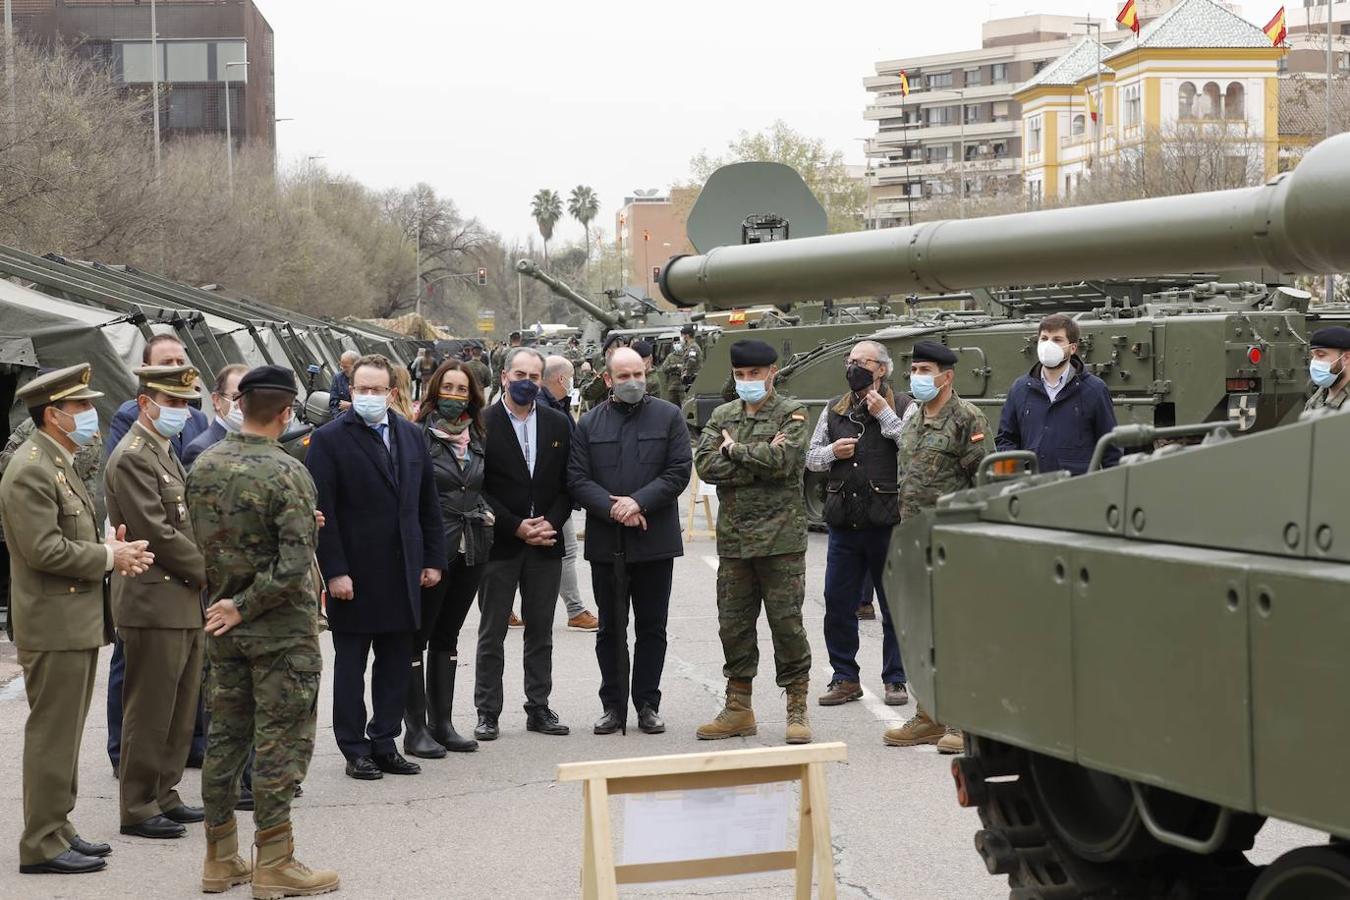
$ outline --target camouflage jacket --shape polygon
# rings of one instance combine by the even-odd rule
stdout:
[[[662,399],[665,395],[663,375],[659,370],[653,368],[650,372],[646,373],[646,393],[651,396],[655,396]]]
[[[74,455],[73,468],[84,484],[89,495],[94,502],[98,523],[102,523],[105,516],[105,501],[102,486],[101,470],[103,463],[102,444],[101,440],[97,440],[86,446],[78,448]],[[26,416],[14,429],[0,454],[0,474],[1,476],[18,448],[37,431],[31,416]],[[0,543],[4,542],[4,531],[0,528]]]
[[[716,407],[702,430],[695,454],[696,469],[701,480],[718,486],[717,544],[719,557],[748,558],[803,552],[806,548],[806,520],[802,489],[805,453],[810,436],[804,404],[774,392],[754,415],[748,414],[740,400]],[[723,429],[730,433],[735,444],[725,456],[719,449],[723,441]],[[780,432],[786,435],[786,443],[777,447],[771,446],[772,439]]]
[[[289,456],[276,441],[258,436],[231,433],[199,456],[187,478],[187,501],[193,528],[205,556],[209,604],[223,598],[232,598],[244,619],[230,634],[259,637],[298,637],[319,634],[318,588],[312,577],[317,541],[315,485],[303,464]]]
[[[1318,409],[1327,408],[1335,410],[1350,409],[1350,404],[1346,403],[1350,396],[1350,388],[1344,389],[1334,399],[1329,396],[1329,388],[1319,388],[1309,399],[1305,405],[1304,411],[1307,412]]]
[[[939,496],[972,487],[981,460],[991,451],[993,441],[984,415],[973,405],[954,394],[935,417],[930,418],[921,410],[906,420],[900,435],[900,507],[903,520],[935,506]]]

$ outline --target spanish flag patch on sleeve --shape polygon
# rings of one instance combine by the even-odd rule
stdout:
[[[794,421],[806,421],[806,415],[802,413],[794,413],[790,415],[790,419]]]
[[[971,443],[978,443],[983,441],[986,435],[982,432],[976,432],[971,435]]]

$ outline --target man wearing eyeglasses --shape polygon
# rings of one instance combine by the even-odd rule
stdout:
[[[829,473],[824,514],[829,533],[825,579],[824,635],[833,673],[826,692],[817,700],[821,706],[837,706],[863,697],[858,661],[859,631],[857,608],[863,577],[869,572],[879,595],[883,625],[882,677],[887,705],[907,704],[906,679],[895,630],[880,584],[892,529],[900,520],[898,453],[902,422],[917,408],[906,394],[896,395],[886,383],[893,364],[885,347],[875,341],[861,341],[851,349],[843,372],[849,389],[823,409],[806,456],[806,469]]]

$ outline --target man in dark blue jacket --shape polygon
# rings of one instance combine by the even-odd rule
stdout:
[[[1018,378],[1011,387],[1002,411],[996,442],[998,450],[1028,450],[1037,453],[1040,471],[1068,470],[1073,476],[1086,472],[1097,440],[1117,426],[1109,389],[1101,379],[1087,371],[1078,356],[1079,328],[1076,320],[1061,314],[1046,316],[1040,323],[1037,349],[1038,361],[1027,375]],[[1113,467],[1120,459],[1120,449],[1111,447],[1104,456],[1103,465]]]
[[[421,608],[421,588],[437,585],[447,558],[442,515],[431,462],[421,430],[389,408],[388,399],[395,372],[385,356],[372,355],[359,358],[352,368],[352,408],[314,432],[306,459],[326,523],[319,536],[317,558],[328,589],[327,616],[335,653],[333,675],[333,726],[337,743],[347,761],[346,775],[361,780],[379,779],[385,774],[417,774],[421,768],[398,754],[395,741],[401,729]],[[374,655],[370,686],[373,710],[368,721],[364,702],[366,667],[373,649]]]
[[[593,729],[598,734],[614,733],[626,724],[628,686],[622,684],[618,664],[620,654],[627,657],[627,609],[631,598],[635,629],[631,696],[642,732],[661,733],[665,727],[658,714],[674,558],[683,554],[678,500],[691,479],[692,451],[688,429],[677,406],[646,394],[645,362],[633,349],[615,349],[602,376],[612,396],[589,411],[578,424],[573,437],[568,473],[568,490],[587,512],[585,555],[591,566],[593,590],[599,612],[596,652],[602,679],[600,697],[604,713]],[[622,596],[615,578],[618,552],[622,552],[627,585]]]

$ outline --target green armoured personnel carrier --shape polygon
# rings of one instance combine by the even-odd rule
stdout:
[[[1036,473],[1030,453],[986,457],[976,488],[951,495],[895,529],[884,581],[913,689],[936,719],[966,731],[968,753],[953,765],[959,803],[980,811],[975,844],[991,873],[1008,876],[1012,898],[1227,898],[1307,900],[1350,897],[1350,721],[1343,712],[1350,683],[1350,479],[1345,476],[1350,416],[1333,413],[1234,438],[1235,419],[1168,427],[1124,424],[1096,446],[1088,474]],[[803,266],[782,255],[782,247],[726,248],[721,259],[678,260],[666,270],[673,292],[703,301],[764,296],[773,290],[862,289],[1044,282],[1081,277],[1267,265],[1291,273],[1350,270],[1350,138],[1349,134],[1323,142],[1292,172],[1254,189],[892,230],[886,241],[874,234],[822,239]],[[1258,869],[1244,855],[1269,817],[1330,835]],[[1110,444],[1142,450],[1111,470],[1099,469]],[[1002,459],[1020,460],[1030,471],[1006,479],[991,476]],[[1280,377],[1303,379],[1306,359]],[[1016,245],[1044,241],[1040,255]]]

